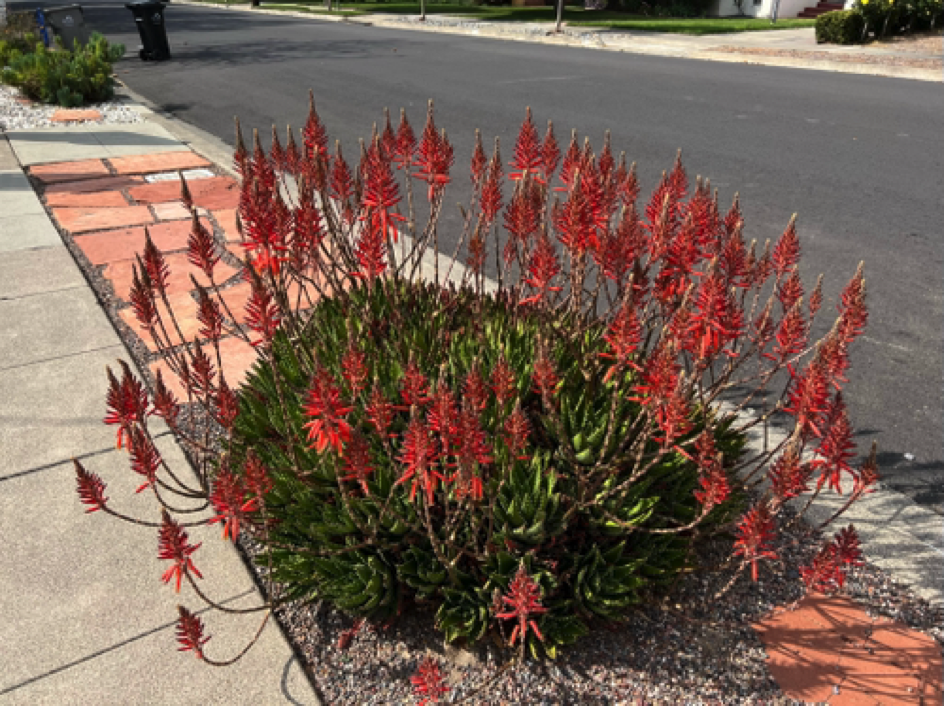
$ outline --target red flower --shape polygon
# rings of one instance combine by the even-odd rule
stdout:
[[[169,583],[172,579],[176,579],[176,585],[175,589],[179,594],[182,577],[186,574],[193,573],[199,578],[203,577],[194,565],[190,557],[202,544],[190,545],[186,531],[163,509],[162,514],[162,522],[159,532],[159,559],[172,561],[173,565],[163,573],[162,578],[163,583]]]
[[[362,352],[353,341],[349,344],[341,361],[342,371],[342,375],[347,383],[353,397],[357,397],[365,387],[368,371],[366,364],[366,358],[363,352]]]
[[[549,293],[561,291],[561,287],[552,286],[552,282],[560,274],[561,270],[556,250],[546,234],[542,232],[539,236],[535,247],[531,254],[528,264],[528,277],[523,281],[536,291],[532,296],[522,300],[521,305],[535,304],[543,301]]]
[[[344,471],[346,475],[341,477],[341,481],[355,481],[359,483],[365,495],[371,495],[367,482],[373,473],[368,444],[360,435],[355,435],[345,450],[344,461]]]
[[[752,581],[758,581],[758,563],[761,558],[777,559],[777,555],[769,548],[773,533],[774,523],[766,504],[750,509],[742,518],[737,529],[738,537],[735,543],[735,556],[743,556],[751,565]]]
[[[134,427],[131,432],[129,450],[132,470],[145,477],[146,482],[136,489],[136,494],[153,485],[156,481],[156,474],[162,463],[160,454],[148,435],[138,427]]]
[[[212,278],[213,271],[220,258],[213,235],[201,223],[195,211],[192,216],[191,232],[188,241],[188,261],[196,267],[200,268],[208,278]]]
[[[543,351],[539,351],[539,356],[535,363],[532,376],[535,390],[540,394],[542,398],[552,397],[556,395],[559,379],[554,362],[547,358]]]
[[[510,644],[514,645],[519,635],[525,643],[529,627],[542,642],[544,638],[532,616],[547,612],[547,609],[540,604],[541,595],[539,585],[529,576],[522,563],[519,568],[507,592],[502,598],[503,604],[510,609],[495,616],[499,619],[515,619],[517,623],[510,638]]]
[[[176,629],[177,641],[181,646],[177,651],[193,651],[199,659],[204,659],[202,647],[209,640],[210,636],[203,637],[204,628],[202,619],[182,606],[178,606],[179,615]]]
[[[434,494],[438,486],[438,482],[444,480],[443,476],[435,470],[433,465],[436,457],[436,445],[434,440],[430,435],[428,427],[419,417],[415,417],[410,423],[408,428],[404,435],[400,460],[406,467],[404,472],[396,484],[400,485],[412,479],[410,498],[411,502],[415,497],[417,490],[422,488],[426,494],[428,504],[432,505],[434,501]]]
[[[848,566],[860,566],[864,563],[860,547],[860,542],[854,527],[851,525],[836,534],[832,540],[824,546],[814,559],[812,565],[800,567],[800,571],[802,578],[808,589],[831,593],[843,587]]]
[[[712,508],[724,502],[730,494],[730,489],[720,453],[716,449],[712,432],[706,429],[700,436],[696,444],[696,462],[701,472],[699,480],[702,491],[694,491],[694,495],[700,504],[704,507],[706,512]]]
[[[210,520],[208,524],[223,523],[223,539],[229,538],[235,543],[239,535],[239,528],[247,513],[253,512],[258,509],[258,500],[255,496],[246,500],[246,490],[240,479],[227,468],[222,468],[213,483],[213,489],[209,499],[212,505],[218,514]]]
[[[433,657],[426,657],[420,664],[416,674],[410,678],[414,688],[414,693],[422,698],[418,706],[426,706],[426,704],[436,703],[440,697],[449,691],[449,687],[445,685],[438,662]]]
[[[253,346],[270,343],[274,336],[280,322],[280,315],[279,310],[271,295],[258,276],[250,276],[251,286],[251,293],[245,308],[245,322],[249,328],[259,334],[261,338],[251,342]]]
[[[768,473],[774,493],[781,500],[786,500],[797,496],[808,491],[809,480],[813,470],[812,464],[802,463],[796,445],[792,444],[785,449],[783,454],[773,463]]]
[[[425,405],[430,399],[427,379],[420,370],[415,361],[411,359],[404,373],[401,383],[401,394],[404,402],[407,406],[418,405]]]
[[[519,171],[510,173],[511,180],[520,180],[525,178],[541,168],[543,164],[542,148],[537,131],[532,118],[530,106],[526,110],[526,115],[519,132],[515,147],[513,160],[510,166]]]
[[[772,260],[775,272],[779,275],[782,276],[798,264],[800,257],[800,245],[797,237],[795,224],[796,216],[794,215],[791,219],[787,229],[781,237],[773,251]]]
[[[367,407],[367,413],[370,421],[381,436],[386,436],[393,420],[394,406],[384,396],[381,390],[375,386],[372,391]]]
[[[110,368],[106,368],[109,385],[106,395],[106,403],[108,410],[103,423],[110,425],[118,425],[117,440],[117,448],[122,448],[125,436],[129,435],[134,424],[143,422],[148,412],[148,398],[147,393],[142,382],[135,377],[127,363],[123,361],[118,361],[123,373],[120,382],[114,375]]]
[[[604,338],[609,345],[611,353],[601,353],[600,357],[612,359],[614,361],[604,379],[605,383],[621,370],[623,366],[629,365],[638,370],[641,368],[630,360],[641,342],[641,326],[632,303],[624,303],[617,312]]]
[[[525,449],[530,433],[530,424],[528,419],[522,410],[520,405],[520,401],[517,401],[513,411],[505,421],[503,427],[503,438],[508,448],[511,455],[515,457]]]
[[[433,116],[433,104],[430,100],[427,116],[427,121],[419,145],[419,154],[415,163],[420,167],[415,177],[428,182],[428,199],[432,201],[441,194],[446,184],[450,183],[451,179],[449,173],[454,161],[453,148],[446,135],[445,131],[439,132],[436,128]]]
[[[337,385],[326,370],[320,369],[313,377],[303,409],[310,420],[303,427],[309,430],[308,439],[313,444],[308,448],[315,448],[320,454],[330,445],[338,454],[342,454],[343,444],[351,440],[351,426],[345,419],[352,409],[343,402]]]
[[[105,508],[108,499],[105,494],[106,485],[98,475],[87,471],[77,459],[73,459],[77,481],[77,490],[81,502],[90,507],[86,511],[86,513],[94,512]]]
[[[855,445],[852,439],[853,430],[848,418],[847,410],[841,394],[837,393],[825,413],[823,423],[824,435],[816,452],[818,458],[813,461],[813,466],[822,471],[817,483],[817,489],[827,482],[830,488],[841,494],[841,476],[843,472],[853,473],[849,462],[855,455]]]
[[[503,407],[506,402],[514,398],[517,391],[517,380],[514,372],[508,364],[503,355],[501,355],[493,368],[491,375],[491,383],[492,389],[498,401],[499,405]]]
[[[464,381],[463,388],[464,402],[472,407],[476,412],[480,413],[484,411],[488,403],[489,394],[489,390],[481,373],[478,362],[475,360]]]

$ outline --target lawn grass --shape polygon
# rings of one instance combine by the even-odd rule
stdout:
[[[775,25],[766,19],[744,18],[675,18],[639,16],[617,11],[592,11],[577,7],[566,7],[563,19],[570,27],[594,27],[701,35],[813,27],[816,20],[788,18],[779,20]],[[517,22],[556,22],[556,10],[552,7],[479,6],[468,4],[426,2],[426,15],[447,14],[488,21]],[[374,13],[381,14],[417,15],[420,11],[420,2],[353,2],[349,0],[339,4],[343,9],[339,11],[335,0],[335,8],[330,14],[342,16],[355,16]],[[293,3],[263,3],[265,8],[302,11],[317,14],[329,14],[321,0],[299,0]],[[230,0],[232,4],[243,4],[246,0]],[[204,0],[224,4],[226,0]]]

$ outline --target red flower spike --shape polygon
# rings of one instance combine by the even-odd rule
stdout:
[[[215,397],[215,416],[216,420],[225,430],[230,431],[239,413],[239,408],[238,399],[236,395],[225,381],[225,377],[221,373],[219,388]]]
[[[795,224],[796,216],[794,213],[787,228],[777,243],[772,254],[772,261],[774,269],[777,275],[781,277],[794,268],[798,264],[800,257],[800,244],[797,237]]]
[[[366,383],[368,372],[365,355],[357,346],[352,339],[341,360],[342,374],[353,397],[357,397],[366,387]]]
[[[433,657],[427,657],[419,664],[416,674],[411,677],[415,695],[421,697],[418,706],[424,706],[437,703],[441,697],[451,689],[445,685],[438,662]]]
[[[480,207],[483,224],[483,229],[487,229],[495,220],[503,205],[502,181],[503,175],[503,170],[498,139],[496,138],[493,154],[490,160],[480,199]]]
[[[560,163],[561,153],[556,139],[554,133],[552,121],[548,121],[547,130],[541,146],[541,153],[542,167],[546,183],[550,183]]]
[[[446,184],[450,183],[451,179],[449,173],[454,161],[453,148],[446,135],[445,131],[437,132],[434,120],[432,100],[430,100],[427,115],[427,121],[420,142],[416,163],[419,168],[416,177],[425,181],[429,185],[428,198],[431,202],[441,195]]]
[[[809,315],[811,319],[815,317],[822,305],[823,301],[822,285],[823,279],[823,275],[821,274],[818,279],[815,287],[810,297],[809,304]]]
[[[387,400],[380,389],[375,385],[371,393],[367,409],[368,418],[373,426],[382,437],[386,436],[393,420],[394,409],[394,405]]]
[[[310,91],[309,112],[306,122],[302,132],[304,141],[306,159],[312,162],[316,153],[321,155],[326,162],[329,159],[328,154],[328,137],[325,129],[316,110],[313,95],[313,91]]]
[[[243,474],[247,487],[252,494],[261,499],[272,489],[273,484],[266,468],[253,450],[249,449],[243,470]]]
[[[813,470],[812,464],[801,462],[796,444],[790,444],[783,453],[771,466],[768,472],[774,494],[779,500],[784,501],[799,496],[809,490],[809,483]]]
[[[661,341],[647,358],[645,368],[641,376],[643,383],[634,388],[640,397],[628,398],[646,404],[660,404],[668,400],[676,390],[679,378],[680,365],[677,361],[675,351],[665,341]]]
[[[214,480],[212,490],[209,499],[217,514],[209,520],[209,524],[223,523],[222,539],[231,539],[234,543],[238,540],[241,522],[245,522],[246,514],[258,510],[258,500],[255,496],[246,500],[246,489],[239,477],[232,473],[229,469],[224,467],[220,471]]]
[[[160,454],[150,438],[138,427],[133,427],[129,437],[129,451],[132,470],[145,478],[145,482],[134,491],[138,494],[156,483],[156,475],[162,463]]]
[[[625,206],[634,206],[639,192],[639,186],[635,161],[631,166],[628,173],[625,178],[621,180],[619,191],[619,195],[622,201]]]
[[[287,126],[286,134],[287,138],[284,160],[284,167],[287,172],[292,175],[300,175],[301,156],[297,145],[295,141],[294,134],[291,126]]]
[[[162,254],[152,242],[147,226],[144,229],[145,235],[145,245],[143,255],[143,265],[146,270],[152,286],[157,293],[162,295],[166,294],[167,285],[170,274],[169,268]]]
[[[582,159],[581,151],[579,147],[576,130],[572,130],[571,139],[568,149],[564,155],[561,167],[560,178],[567,190],[572,186],[574,178],[580,167]]]
[[[774,349],[774,358],[781,363],[786,362],[806,349],[808,338],[808,329],[801,306],[801,302],[797,301],[794,305],[784,316],[780,323],[775,336],[776,342]],[[788,368],[793,375],[794,371],[791,363]]]
[[[696,445],[696,462],[701,472],[699,479],[700,491],[694,491],[694,496],[706,511],[724,502],[730,496],[730,488],[721,457],[715,446],[713,434],[707,429],[700,435]]]
[[[343,156],[340,142],[337,142],[335,148],[335,157],[332,164],[331,175],[329,183],[330,195],[343,204],[349,200],[353,194],[354,186],[353,177],[349,166]]]
[[[437,456],[435,440],[431,437],[429,429],[425,422],[418,416],[412,419],[404,435],[399,460],[406,468],[395,484],[399,485],[411,480],[410,501],[414,500],[418,490],[422,489],[429,505],[434,505],[434,495],[440,481],[444,480],[443,476],[435,470],[434,463]]]
[[[466,400],[466,404],[459,415],[459,427],[456,440],[457,444],[456,455],[459,471],[458,478],[467,485],[476,464],[486,466],[492,463],[491,451],[484,431],[479,422],[479,412]],[[481,499],[481,484],[479,480],[478,487],[477,499]]]
[[[177,641],[181,645],[177,651],[193,651],[198,659],[204,659],[203,646],[210,638],[210,636],[204,636],[204,627],[202,619],[182,606],[178,606],[179,615],[176,628]]]
[[[270,293],[258,276],[250,276],[251,292],[245,308],[245,324],[260,337],[251,342],[253,346],[266,345],[271,343],[281,319],[279,310]]]
[[[271,137],[269,158],[271,166],[274,170],[285,171],[285,154],[278,137],[276,126],[273,123]]]
[[[820,417],[827,409],[829,394],[827,367],[820,354],[816,356],[807,366],[800,375],[795,377],[791,383],[788,403],[784,411],[795,417],[798,430],[803,438],[822,437]]]
[[[393,159],[399,168],[410,168],[413,162],[416,149],[416,140],[411,126],[406,115],[405,110],[401,110],[400,122],[397,133],[396,153]]]
[[[476,128],[475,135],[475,145],[470,166],[470,174],[472,183],[476,186],[480,184],[486,173],[486,169],[488,165],[488,159],[483,148],[480,131]]]
[[[681,150],[679,150],[672,171],[669,175],[668,180],[668,184],[673,196],[674,201],[679,202],[683,201],[687,197],[688,191],[688,179],[686,171],[682,165]]]
[[[201,327],[199,331],[200,336],[211,341],[218,341],[222,335],[223,317],[218,303],[208,295],[205,289],[198,287],[198,308],[197,317]]]
[[[837,550],[837,554],[840,561],[843,565],[856,566],[860,566],[864,565],[864,558],[861,551],[860,540],[853,525],[851,525],[841,530],[835,535],[834,540]]]
[[[502,354],[493,368],[491,375],[491,387],[497,399],[499,406],[503,407],[505,403],[514,398],[517,393],[517,377]]]
[[[503,424],[503,439],[512,457],[517,457],[526,447],[530,435],[531,429],[529,421],[521,408],[519,399],[516,404],[512,412]]]
[[[744,221],[739,204],[739,195],[736,194],[733,200],[732,205],[725,217],[723,223],[725,230],[729,237],[737,231],[742,229]]]
[[[465,379],[463,385],[463,400],[468,404],[478,413],[483,412],[488,404],[489,392],[487,384],[481,372],[477,361],[474,361],[472,366]]]
[[[862,566],[864,563],[859,539],[854,527],[851,525],[837,533],[831,541],[824,546],[815,558],[811,566],[800,568],[801,575],[808,589],[831,593],[841,589],[844,584],[847,566]]]
[[[566,200],[555,214],[554,225],[558,232],[558,238],[575,259],[600,247],[597,235],[598,224],[595,216],[599,203],[594,201],[598,196],[594,175],[585,175],[581,173],[573,178],[573,184]]]
[[[631,301],[623,304],[617,312],[604,338],[609,345],[609,352],[599,354],[614,361],[603,380],[607,382],[625,366],[629,365],[638,370],[639,366],[631,361],[641,342],[642,329],[633,305]]]
[[[518,251],[526,252],[529,240],[540,229],[543,204],[538,185],[529,178],[525,178],[520,181],[504,214],[504,225],[510,236],[507,242],[504,254],[505,263],[509,264],[516,258]]]
[[[374,140],[367,150],[362,164],[363,170],[364,192],[361,198],[362,219],[369,223],[370,227],[365,229],[373,236],[377,236],[382,243],[388,237],[397,243],[398,231],[395,225],[395,221],[405,221],[405,217],[393,212],[400,200],[399,188],[390,167],[390,160],[385,157],[378,140]],[[363,235],[361,241],[368,236]]]
[[[313,448],[322,454],[330,445],[340,456],[343,452],[343,445],[351,440],[352,429],[346,418],[352,409],[342,400],[340,391],[329,372],[320,368],[313,376],[302,411],[311,419],[302,427],[309,430],[308,441],[313,442],[309,448]]]
[[[837,393],[823,414],[822,426],[824,434],[816,453],[817,457],[813,462],[814,468],[820,470],[821,474],[817,482],[818,489],[828,482],[830,488],[841,494],[841,477],[843,472],[854,473],[849,462],[855,455],[855,445],[852,438],[853,431],[841,393]]]
[[[143,422],[148,412],[148,397],[143,383],[134,376],[128,364],[123,361],[118,361],[123,373],[120,382],[114,375],[110,368],[106,368],[109,385],[106,395],[107,412],[103,421],[106,425],[118,425],[116,448],[122,448],[124,437],[130,434],[135,424]]]
[[[353,481],[358,482],[365,496],[370,496],[368,481],[374,472],[367,443],[361,435],[354,435],[350,443],[344,451],[344,475],[340,480],[345,481]]]
[[[541,146],[537,130],[532,119],[530,106],[526,110],[526,116],[519,131],[514,151],[514,157],[510,165],[518,172],[513,172],[509,175],[512,180],[519,180],[531,175],[542,167],[543,163]]]
[[[192,387],[195,393],[202,395],[211,395],[214,391],[216,387],[214,381],[216,375],[216,371],[212,361],[199,344],[191,354],[189,370],[188,387]]]
[[[534,365],[532,376],[535,390],[541,395],[542,399],[552,398],[556,395],[559,379],[556,368],[553,362],[547,358],[543,351],[539,351],[538,357]]]
[[[487,253],[485,242],[481,232],[483,225],[483,221],[480,221],[467,246],[468,251],[466,264],[469,268],[476,276],[480,276],[482,273]]]
[[[86,470],[79,460],[73,459],[74,467],[76,472],[77,490],[80,501],[85,505],[89,506],[85,512],[88,514],[105,508],[108,499],[105,495],[106,485],[99,476]]]
[[[162,510],[162,522],[159,532],[159,546],[158,559],[173,561],[172,566],[163,573],[162,578],[163,583],[169,583],[172,579],[176,580],[175,591],[179,593],[182,579],[185,574],[192,574],[202,579],[202,575],[194,565],[191,556],[202,544],[191,545],[186,531],[181,527],[179,523],[172,519],[166,510]]]
[[[804,296],[804,290],[798,270],[794,268],[786,279],[781,282],[777,291],[777,296],[783,306],[784,312],[789,310]]]
[[[670,396],[656,405],[655,413],[657,423],[663,435],[661,442],[664,446],[671,446],[675,440],[686,433],[691,427],[691,423],[688,418],[690,413],[689,393],[686,387],[684,375],[680,375],[675,388]]]
[[[380,137],[381,146],[383,149],[387,159],[393,160],[396,154],[397,139],[392,127],[390,118],[389,109],[385,108],[384,113],[385,120],[383,130]]]
[[[864,331],[868,317],[868,313],[865,303],[865,281],[863,273],[863,266],[860,264],[854,276],[843,290],[838,308],[840,313],[839,334],[842,343],[847,346]]]
[[[748,511],[741,519],[738,525],[737,532],[738,537],[735,543],[735,556],[743,556],[751,565],[752,580],[756,582],[758,578],[758,562],[763,558],[776,559],[777,556],[770,546],[773,536],[774,522],[766,505],[761,505]]]
[[[513,619],[518,622],[511,635],[510,644],[514,645],[519,636],[523,644],[526,640],[529,627],[542,642],[544,638],[532,616],[547,612],[546,608],[542,606],[540,601],[541,597],[540,587],[528,573],[522,563],[509,587],[508,591],[501,599],[508,610],[495,616],[499,619]]]
[[[142,279],[136,262],[132,267],[132,285],[129,295],[131,306],[137,320],[145,331],[151,331],[157,324],[157,309],[153,289],[146,285]]]
[[[415,361],[411,358],[401,380],[401,394],[403,401],[407,406],[418,405],[425,405],[430,401],[429,392],[429,384],[426,377],[420,370]]]
[[[454,393],[444,382],[441,378],[433,395],[428,417],[429,427],[442,438],[440,447],[443,454],[447,454],[459,433],[459,410]]]
[[[561,268],[556,250],[546,234],[542,232],[537,239],[537,243],[529,259],[528,268],[528,277],[523,281],[536,292],[533,295],[522,300],[521,305],[537,304],[545,301],[549,293],[560,292],[562,287],[551,286],[555,279],[561,273]]]

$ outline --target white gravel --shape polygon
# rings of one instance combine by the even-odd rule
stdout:
[[[50,117],[61,107],[36,103],[30,104],[23,104],[15,100],[21,96],[19,90],[10,86],[0,85],[0,132],[18,129],[25,129],[61,126],[68,123],[53,123]],[[104,103],[81,106],[81,110],[96,110],[102,113],[102,120],[93,122],[109,124],[142,122],[143,118],[133,105],[124,101],[119,97],[117,99]]]

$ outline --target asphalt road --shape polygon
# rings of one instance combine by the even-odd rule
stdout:
[[[867,264],[870,327],[855,349],[847,394],[862,451],[878,439],[885,484],[944,515],[944,461],[942,457],[942,218],[944,202],[944,87],[929,82],[643,56],[358,26],[171,5],[165,11],[174,60],[164,63],[141,63],[136,57],[138,41],[130,12],[118,3],[85,3],[87,21],[130,50],[117,69],[123,82],[174,115],[232,143],[232,117],[267,132],[272,124],[301,126],[306,114],[308,88],[314,88],[320,114],[351,157],[387,105],[395,114],[405,106],[415,127],[421,127],[427,99],[436,100],[438,122],[456,143],[457,174],[465,174],[475,128],[502,138],[507,156],[527,104],[540,122],[553,118],[560,138],[575,127],[599,147],[605,130],[611,130],[613,146],[638,163],[644,189],[650,189],[681,147],[690,174],[708,176],[726,203],[740,191],[748,239],[777,239],[793,213],[798,213],[808,288],[823,271],[829,308],[861,259]]]

